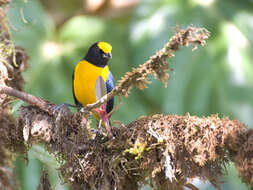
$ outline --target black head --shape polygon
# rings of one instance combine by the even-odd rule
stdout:
[[[107,64],[109,59],[113,57],[112,56],[111,52],[112,48],[110,44],[105,42],[98,42],[94,44],[89,48],[87,55],[86,53],[86,55],[84,59],[89,62],[97,66],[101,67],[105,67]]]

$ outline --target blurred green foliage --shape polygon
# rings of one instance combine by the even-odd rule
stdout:
[[[13,0],[10,7],[9,14],[12,31],[12,36],[15,43],[24,47],[29,55],[29,68],[24,75],[26,82],[25,90],[33,94],[58,104],[64,102],[73,103],[71,87],[71,77],[74,66],[79,60],[83,58],[89,46],[96,41],[109,41],[113,47],[113,58],[109,64],[116,81],[126,72],[144,62],[167,42],[172,35],[176,25],[185,27],[191,24],[198,27],[205,27],[211,32],[211,36],[206,46],[192,52],[191,48],[184,48],[176,53],[175,57],[169,60],[174,71],[170,72],[170,79],[166,90],[160,81],[150,78],[152,82],[144,91],[133,89],[128,98],[122,98],[120,107],[111,120],[119,120],[125,123],[132,121],[143,115],[149,115],[158,113],[171,114],[184,114],[188,112],[193,115],[204,116],[218,113],[221,117],[228,116],[232,119],[239,119],[251,128],[253,124],[253,87],[253,61],[253,37],[252,33],[253,27],[253,2],[249,0],[240,1],[232,0],[151,0],[141,1],[129,16],[119,19],[103,19],[98,17],[76,16],[71,18],[60,27],[56,27],[51,17],[38,0],[31,0],[27,2],[23,0]],[[54,189],[62,189],[54,164],[50,168],[50,161],[40,158],[43,151],[37,151],[38,147],[34,147],[29,154],[30,161],[26,167],[20,159],[16,160],[16,164],[22,188],[26,190],[35,189],[39,181],[40,172],[42,167],[47,167]],[[233,166],[228,166],[229,175],[224,178],[225,182],[221,189],[246,189],[246,186],[241,183]],[[214,189],[208,184],[199,184],[200,189]],[[69,2],[64,1],[65,6]]]

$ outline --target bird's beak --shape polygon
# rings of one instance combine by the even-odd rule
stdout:
[[[110,59],[112,58],[112,54],[110,53],[106,53],[108,54],[103,54],[104,59],[105,58]]]

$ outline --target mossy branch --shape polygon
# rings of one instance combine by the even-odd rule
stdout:
[[[146,62],[137,68],[133,68],[131,72],[127,72],[121,79],[113,90],[108,94],[103,97],[95,103],[87,105],[85,108],[88,111],[100,106],[106,102],[110,99],[115,96],[127,96],[133,86],[142,89],[147,88],[147,84],[150,82],[147,79],[149,75],[153,75],[162,81],[166,87],[169,79],[169,75],[168,71],[170,70],[169,65],[168,58],[173,57],[175,52],[177,51],[183,46],[193,45],[193,50],[197,49],[197,45],[203,45],[207,42],[204,41],[209,37],[209,33],[206,29],[202,28],[196,28],[191,26],[186,29],[178,29],[177,33],[171,38],[169,42]],[[55,105],[35,96],[22,92],[0,84],[0,93],[4,93],[8,95],[13,96],[22,100],[26,102],[31,105],[34,105],[47,112],[51,115],[53,114],[53,109]]]
[[[98,131],[90,130],[88,117],[80,113],[74,114],[65,109],[60,110],[56,118],[50,117],[47,113],[39,111],[36,107],[28,106],[21,109],[19,123],[23,126],[23,131],[29,144],[40,143],[45,143],[48,151],[56,155],[65,162],[60,169],[65,180],[74,189],[82,188],[87,189],[138,189],[143,184],[150,184],[156,189],[181,189],[185,186],[191,189],[197,189],[190,181],[195,178],[200,178],[205,181],[210,181],[215,187],[219,188],[221,175],[226,174],[226,163],[232,161],[238,169],[240,175],[246,184],[251,185],[252,176],[251,172],[253,168],[251,164],[253,147],[251,146],[253,137],[253,131],[237,120],[232,121],[227,118],[220,119],[217,115],[210,116],[205,118],[187,115],[183,116],[175,115],[156,115],[139,119],[127,125],[119,124],[113,127],[112,131],[115,138],[110,140]]]
[[[101,105],[106,102],[110,99],[115,96],[127,96],[129,93],[132,87],[136,87],[140,89],[147,88],[147,84],[149,83],[148,78],[149,75],[153,75],[163,82],[165,88],[169,79],[169,75],[168,71],[170,70],[169,63],[167,59],[174,56],[174,53],[184,46],[192,45],[194,50],[196,50],[198,45],[203,45],[207,42],[205,41],[209,36],[209,32],[204,28],[196,28],[192,26],[185,29],[178,29],[175,35],[171,37],[170,41],[161,49],[154,55],[150,57],[150,59],[141,65],[137,68],[133,68],[131,72],[127,72],[121,79],[113,90],[108,94],[103,97],[95,103],[86,106],[86,110],[91,110]]]

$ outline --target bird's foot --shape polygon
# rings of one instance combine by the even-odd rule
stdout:
[[[56,114],[61,108],[66,107],[66,108],[71,107],[78,108],[78,106],[66,103],[62,103],[62,104],[55,105],[52,109],[53,109],[53,114]]]
[[[85,108],[83,106],[80,110],[80,112],[84,113],[85,112]]]
[[[56,105],[53,107],[53,114],[56,114],[61,108],[66,107],[68,106],[64,103]]]
[[[96,108],[95,110],[98,114],[100,118],[98,128],[100,128],[102,124],[103,123],[106,129],[108,137],[109,137],[111,140],[113,136],[112,134],[110,122],[110,119],[111,115],[109,115],[106,111],[106,106],[102,105],[102,107],[100,108]]]

